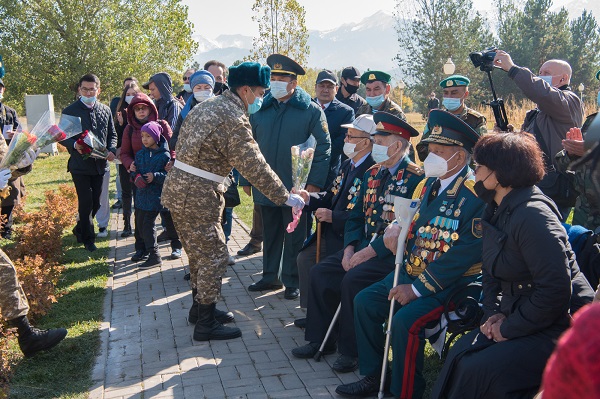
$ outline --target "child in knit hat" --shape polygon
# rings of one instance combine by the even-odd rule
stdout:
[[[164,208],[161,204],[161,196],[163,184],[167,174],[165,167],[171,158],[164,145],[160,145],[160,141],[164,139],[162,133],[162,126],[153,120],[142,126],[141,132],[143,147],[135,156],[136,172],[131,173],[133,182],[137,188],[135,194],[135,208],[136,228],[141,229],[146,252],[149,257],[138,268],[143,269],[158,266],[162,264],[161,258],[158,252],[155,223],[159,212]]]

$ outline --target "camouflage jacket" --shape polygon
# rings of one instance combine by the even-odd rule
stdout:
[[[591,176],[592,170],[590,161],[576,169],[574,175],[570,173],[569,176],[572,177],[572,181],[575,188],[580,194],[577,198],[574,210],[572,225],[580,225],[594,231],[600,226],[600,198],[597,196]],[[559,171],[566,173],[570,164],[579,157],[571,157],[564,149],[557,154],[555,158]]]
[[[289,193],[265,160],[252,136],[247,110],[242,100],[233,92],[227,91],[222,95],[206,100],[192,109],[184,121],[180,131],[177,147],[177,160],[194,167],[222,176],[227,176],[234,167],[265,195],[278,205],[282,205],[287,200]],[[223,185],[194,175],[174,167],[168,174],[163,188],[162,203],[172,210],[180,211],[192,204],[202,205],[205,212],[217,218],[219,212],[210,206],[223,202],[222,195],[225,189]]]
[[[377,111],[373,109],[370,105],[368,105],[369,109],[369,114],[373,114],[376,112],[383,111],[389,113],[398,117],[404,121],[406,121],[406,117],[402,110],[400,106],[388,98],[378,107]]]

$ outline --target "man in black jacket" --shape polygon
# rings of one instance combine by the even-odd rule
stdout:
[[[100,206],[100,198],[104,173],[109,166],[107,162],[115,158],[117,137],[113,121],[113,117],[109,107],[99,102],[96,97],[100,94],[100,80],[96,75],[88,74],[80,78],[78,87],[79,99],[65,108],[62,113],[81,118],[82,127],[83,131],[91,131],[109,151],[107,159],[84,158],[82,154],[85,147],[77,143],[78,135],[61,142],[69,152],[68,170],[72,175],[78,198],[78,221],[73,231],[79,243],[83,243],[86,249],[91,252],[96,251],[93,219]]]

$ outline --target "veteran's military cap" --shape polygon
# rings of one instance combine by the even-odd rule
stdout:
[[[378,112],[372,116],[376,126],[376,131],[370,134],[373,135],[382,135],[387,136],[391,134],[398,135],[409,141],[411,137],[415,137],[419,135],[419,132],[406,122],[396,116],[386,112]]]
[[[600,69],[596,74],[596,79],[599,80],[600,80]]]
[[[298,63],[286,56],[279,54],[272,54],[266,60],[271,69],[271,74],[287,75],[291,75],[295,76],[300,75],[305,75],[305,71]]]
[[[438,109],[432,109],[429,114],[428,123],[430,130],[430,136],[420,142],[425,143],[432,143],[451,146],[461,146],[471,153],[475,145],[481,136],[479,133],[458,117],[447,111]]]
[[[445,88],[461,86],[468,86],[470,82],[470,81],[467,77],[460,75],[453,75],[446,78],[439,83],[440,87]]]
[[[360,80],[364,84],[376,81],[380,81],[386,84],[388,84],[391,80],[391,75],[381,71],[368,71],[364,73],[363,73]]]

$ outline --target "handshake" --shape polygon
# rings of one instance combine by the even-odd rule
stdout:
[[[288,198],[285,204],[293,208],[300,210],[304,207],[305,203],[304,199],[299,195],[294,193],[290,193]]]

